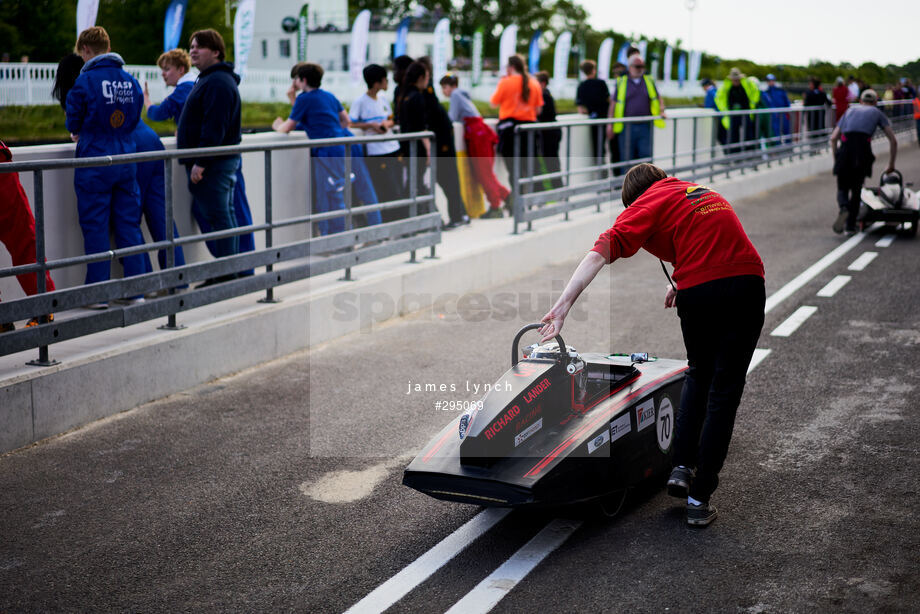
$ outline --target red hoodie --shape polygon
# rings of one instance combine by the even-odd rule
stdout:
[[[674,265],[673,279],[678,289],[684,289],[717,279],[745,275],[764,276],[763,263],[731,206],[721,195],[706,187],[669,177],[656,182],[618,216],[613,226],[599,237],[592,250],[604,257],[608,264],[618,258],[631,257],[642,247],[655,256]]]

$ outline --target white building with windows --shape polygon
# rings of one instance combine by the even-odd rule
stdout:
[[[303,6],[307,5],[307,60],[319,64],[327,71],[347,71],[351,33],[348,15],[348,0],[313,0],[307,3],[300,0],[277,0],[256,4],[253,45],[247,65],[250,69],[263,70],[287,70],[298,61],[298,36],[296,31],[289,33],[282,26],[282,22],[289,17],[297,19]],[[396,29],[385,29],[379,20],[372,17],[368,40],[368,63],[375,63],[387,66],[392,60],[396,36]],[[433,26],[426,32],[410,30],[407,39],[407,53],[413,57],[431,55],[433,47]]]

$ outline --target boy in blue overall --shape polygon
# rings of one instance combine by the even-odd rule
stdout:
[[[348,129],[349,118],[341,104],[332,94],[320,88],[324,72],[320,66],[312,63],[299,63],[292,68],[293,87],[288,95],[293,99],[295,90],[301,90],[292,101],[293,107],[288,120],[276,119],[271,127],[278,132],[287,133],[295,129],[303,129],[311,139],[336,138],[354,136]],[[344,160],[345,150],[343,145],[311,148],[311,161],[317,198],[315,205],[316,213],[322,213],[345,209],[344,195],[345,169]],[[352,166],[355,182],[355,195],[366,204],[376,204],[378,201],[364,164],[360,146],[351,147]],[[345,231],[345,220],[344,216],[318,222],[319,230],[322,236]],[[381,224],[380,211],[367,213],[368,225]]]
[[[118,54],[111,53],[109,37],[102,27],[91,27],[80,33],[75,48],[86,64],[66,98],[66,127],[76,144],[77,158],[132,153],[136,151],[133,133],[139,120],[142,106],[142,91],[136,79],[122,69],[124,62]],[[141,205],[134,164],[123,164],[110,167],[75,168],[74,183],[85,252],[91,254],[110,250],[109,228],[111,220],[118,248],[142,245],[144,241],[140,229]],[[85,284],[107,281],[110,277],[110,261],[88,263]],[[144,260],[141,254],[122,258],[125,277],[144,273]]]

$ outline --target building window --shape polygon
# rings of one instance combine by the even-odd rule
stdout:
[[[263,59],[264,59],[268,57],[268,41],[262,38],[261,43],[261,50]]]
[[[350,71],[349,60],[349,45],[345,44],[346,45],[342,45],[342,71]]]
[[[289,39],[280,39],[279,42],[279,50],[281,58],[289,58],[291,55],[291,45]]]

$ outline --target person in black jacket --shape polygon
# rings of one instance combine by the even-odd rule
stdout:
[[[441,104],[431,84],[432,66],[429,58],[425,56],[418,60],[428,71],[429,83],[423,92],[428,129],[435,133],[433,155],[438,156],[437,175],[437,182],[441,187],[447,199],[450,220],[443,229],[448,230],[471,223],[461,194],[453,125],[447,112]]]
[[[542,158],[546,168],[546,173],[555,173],[560,171],[559,149],[562,135],[561,128],[546,129],[539,133]],[[540,71],[535,76],[542,89],[544,105],[537,117],[537,123],[556,122],[556,110],[553,96],[548,89],[549,73],[545,71]],[[553,190],[562,186],[561,178],[555,178],[551,180]]]
[[[190,54],[192,63],[200,72],[198,79],[188,97],[179,119],[176,144],[179,149],[235,145],[241,142],[241,103],[238,89],[239,77],[234,73],[232,64],[225,62],[225,46],[221,35],[212,29],[194,32],[190,38]],[[195,215],[207,220],[213,232],[237,227],[233,211],[233,196],[237,171],[241,162],[240,154],[225,156],[199,156],[180,160],[187,168]],[[221,257],[236,254],[239,250],[239,238],[235,236],[216,240],[215,255]],[[206,281],[207,285],[235,278],[235,274]]]

